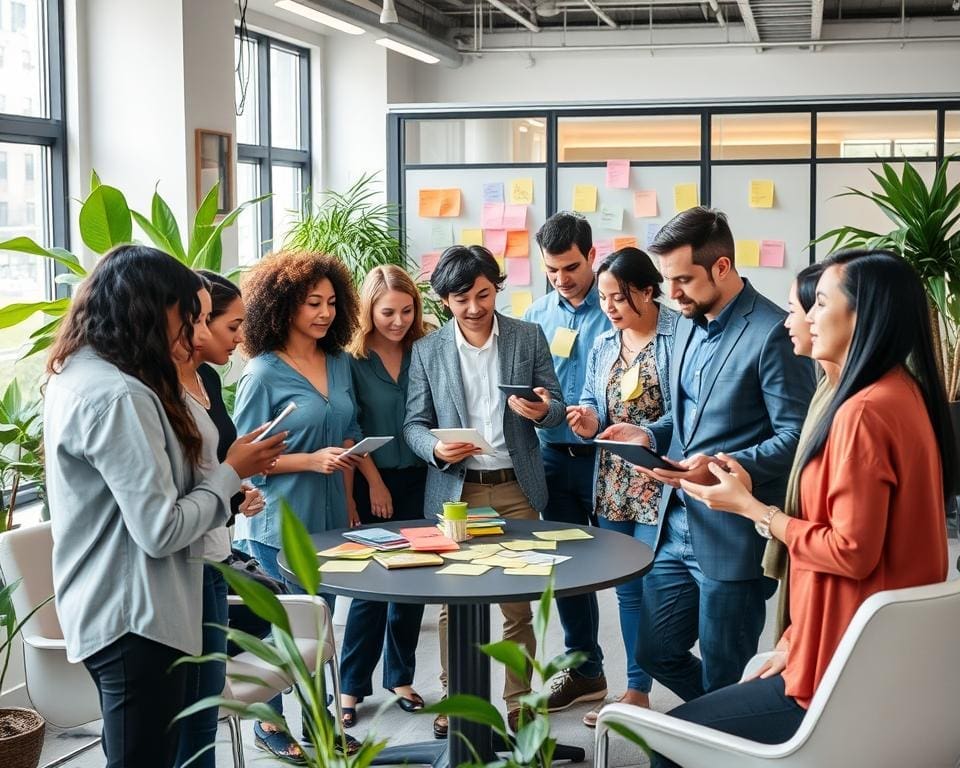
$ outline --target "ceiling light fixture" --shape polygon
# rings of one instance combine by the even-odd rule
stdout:
[[[390,38],[381,38],[374,41],[379,45],[399,53],[429,64],[435,64],[439,62],[439,58],[414,47],[396,41]]]
[[[395,24],[399,22],[394,0],[383,0],[382,10],[380,16],[380,24]]]
[[[532,126],[539,128],[545,127],[545,123],[542,120],[530,118],[527,118],[526,121],[528,123]]]
[[[351,35],[362,35],[366,31],[360,27],[293,0],[277,0],[274,6],[291,12],[318,23],[338,30]]]

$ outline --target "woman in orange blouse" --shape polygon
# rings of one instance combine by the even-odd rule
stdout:
[[[800,458],[800,517],[792,518],[753,499],[749,475],[730,457],[719,454],[729,472],[715,464],[710,467],[718,482],[711,486],[682,482],[683,490],[722,514],[736,513],[754,521],[759,535],[783,540],[790,554],[790,609],[793,623],[777,645],[776,654],[752,680],[724,688],[674,709],[671,715],[763,743],[780,743],[789,739],[796,731],[847,626],[861,603],[875,592],[944,581],[947,571],[945,499],[955,489],[956,461],[952,429],[944,389],[936,369],[926,299],[918,276],[904,260],[889,252],[847,251],[829,257],[817,287],[817,300],[807,316],[813,340],[812,357],[842,369],[836,390]]]

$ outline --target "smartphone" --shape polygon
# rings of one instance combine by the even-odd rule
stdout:
[[[663,460],[656,452],[645,446],[634,443],[605,440],[594,440],[595,444],[611,451],[631,463],[649,469],[660,469],[678,472],[683,470]]]
[[[270,434],[284,418],[297,408],[296,403],[291,401],[291,402],[287,404],[277,417],[270,422],[264,431],[263,431],[255,438],[250,442],[256,443],[261,441],[270,435]]]
[[[527,401],[537,403],[542,402],[540,398],[534,391],[533,387],[525,385],[520,385],[500,384],[499,388],[507,397],[514,395]]]

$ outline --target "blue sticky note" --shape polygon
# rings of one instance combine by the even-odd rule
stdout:
[[[661,227],[658,223],[652,222],[648,222],[646,225],[646,244],[648,248],[657,236]]]
[[[485,183],[483,186],[483,202],[491,202],[500,203],[504,202],[504,187],[503,183],[497,182],[492,183]]]

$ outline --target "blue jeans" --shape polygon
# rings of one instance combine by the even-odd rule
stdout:
[[[619,585],[615,588],[618,600],[620,623],[627,661],[627,689],[649,693],[652,686],[652,679],[637,661],[636,654],[637,639],[640,631],[644,578],[642,576]],[[600,528],[611,530],[630,536],[654,548],[657,528],[656,524],[644,524],[631,521],[612,521],[600,515],[597,522]]]
[[[227,625],[227,585],[223,576],[213,567],[205,564],[203,568],[202,637],[202,654],[226,653],[226,634],[220,627]],[[190,764],[199,768],[215,768],[215,745],[219,710],[215,706],[194,714],[183,722],[181,726],[176,765],[181,766],[202,749],[209,747],[203,754]],[[225,663],[221,661],[208,661],[201,664],[186,664],[186,707],[204,698],[222,694],[225,681]]]
[[[695,556],[685,508],[677,502],[674,496],[662,525],[663,529],[652,569],[645,576],[637,651],[637,661],[656,680],[687,701],[737,682],[748,660],[755,654],[765,619],[765,587],[763,578],[738,581],[722,581],[709,578],[701,571]],[[690,650],[699,638],[701,659],[693,655]]]
[[[807,711],[786,694],[783,677],[778,675],[764,679],[756,679],[743,683],[727,686],[682,705],[669,712],[671,716],[764,744],[779,744],[788,741],[797,731]],[[677,764],[658,755],[651,761],[654,768],[674,768]]]
[[[543,446],[542,453],[548,491],[548,501],[542,516],[546,521],[575,524],[589,525],[593,516],[594,504],[593,496],[594,460],[592,456],[573,457],[563,451]],[[598,641],[599,623],[599,609],[596,593],[556,598],[557,611],[564,634],[564,640],[567,652],[579,651],[586,654],[587,660],[575,671],[586,678],[597,678],[603,674],[603,653]]]

